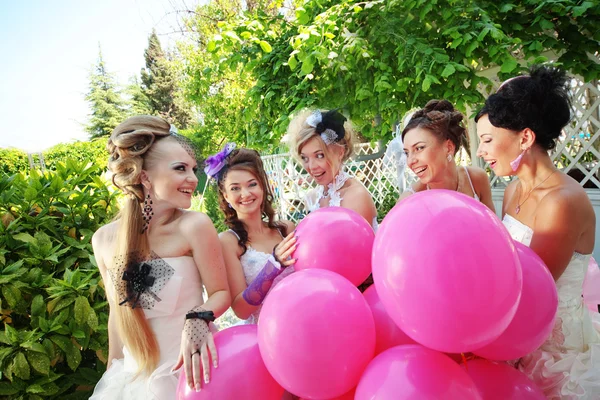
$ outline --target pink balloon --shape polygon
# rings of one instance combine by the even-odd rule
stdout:
[[[371,272],[371,255],[373,243],[375,237],[373,229],[363,217],[354,211],[340,207],[328,207],[312,212],[297,225],[296,234],[298,246],[293,255],[297,260],[294,266],[296,271],[318,268],[333,271],[345,277],[356,286],[364,282]]]
[[[371,285],[363,294],[371,310],[374,319],[375,325],[376,340],[375,355],[376,355],[394,346],[405,344],[416,344],[416,342],[402,331],[390,317],[383,305],[377,293],[375,286]]]
[[[342,395],[355,387],[364,369],[373,356],[375,345],[375,329],[372,315],[367,303],[356,287],[340,275],[326,270],[312,269],[297,272],[287,277],[271,290],[262,307],[258,330],[259,348],[266,366],[273,376],[286,390],[299,396],[311,399],[326,399]]]
[[[218,368],[211,368],[211,379],[208,385],[202,385],[201,391],[197,392],[189,388],[186,382],[185,373],[181,373],[177,393],[177,400],[210,400],[214,399],[227,400],[247,399],[252,400],[280,400],[284,392],[283,388],[275,381],[266,368],[259,351],[256,325],[242,325],[232,327],[218,332],[214,336],[215,343],[217,348],[219,360]]]
[[[379,229],[373,249],[373,275],[377,292],[390,316],[407,335],[427,347],[447,353],[466,353],[482,347],[496,339],[507,327],[515,314],[520,297],[522,282],[521,268],[511,237],[497,216],[483,204],[463,194],[445,190],[431,190],[415,194],[398,203],[386,216]]]
[[[465,369],[475,384],[482,398],[486,400],[545,400],[546,398],[540,389],[526,376],[521,372],[514,368],[504,363],[495,363],[487,360],[477,359],[468,361]]]
[[[478,356],[492,360],[512,360],[520,358],[534,351],[547,339],[553,328],[558,305],[558,295],[555,282],[550,272],[545,264],[536,253],[527,246],[515,241],[515,245],[521,263],[523,276],[523,284],[521,298],[515,315],[508,327],[498,338],[491,343],[472,352]]]
[[[335,398],[323,399],[318,399],[321,400],[354,400],[355,398],[355,394],[356,388],[355,388],[350,391],[340,396],[334,397]],[[302,398],[299,400],[310,400],[308,399]]]
[[[598,265],[593,257],[591,257],[589,262],[588,269],[584,282],[583,287],[583,295],[584,301],[589,310],[593,312],[600,312],[600,269]]]
[[[470,400],[481,399],[473,382],[460,366],[443,354],[419,345],[400,345],[387,350],[375,357],[368,366],[360,380],[355,395],[355,400],[406,400],[410,399],[431,400]]]

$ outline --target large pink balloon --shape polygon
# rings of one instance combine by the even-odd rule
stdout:
[[[481,398],[474,384],[467,374],[453,361],[445,355],[419,345],[401,345],[387,350],[377,356],[368,366],[360,380],[355,396],[355,400],[411,400],[415,399],[426,400],[480,400]]]
[[[318,399],[321,400],[354,400],[355,398],[355,392],[356,388],[355,388],[350,391],[340,396],[334,397],[335,398],[323,399]],[[308,399],[302,398],[299,400],[310,400]]]
[[[312,269],[297,272],[287,277],[271,290],[262,307],[258,330],[259,348],[266,366],[276,380],[288,391],[298,396],[310,399],[326,399],[342,395],[355,387],[365,367],[373,357],[375,345],[375,331],[373,319],[368,304],[356,287],[340,275],[326,270]]]
[[[211,379],[208,385],[203,384],[200,392],[196,392],[188,387],[185,377],[185,373],[181,373],[177,393],[177,400],[236,400],[240,399],[257,400],[280,400],[285,390],[273,379],[267,370],[261,357],[258,345],[256,325],[243,325],[229,328],[215,334],[214,339],[218,351],[219,361],[218,368],[211,368]]]
[[[546,398],[539,388],[526,376],[521,372],[514,368],[506,364],[500,363],[497,364],[487,360],[477,359],[468,361],[465,369],[475,384],[481,396],[485,400],[544,400]]]
[[[528,247],[515,241],[515,244],[522,268],[523,276],[523,284],[521,297],[516,314],[507,328],[496,340],[480,349],[475,350],[473,354],[492,360],[513,360],[524,356],[534,351],[547,339],[553,328],[558,305],[558,295],[555,282],[548,268],[535,252]]]
[[[375,237],[373,229],[365,219],[354,211],[340,207],[328,207],[312,212],[297,225],[296,234],[298,246],[293,255],[297,260],[294,266],[296,271],[318,268],[333,271],[345,277],[356,286],[364,282],[371,272],[371,255],[373,243]]]
[[[584,282],[583,287],[583,295],[584,301],[589,310],[593,312],[600,312],[600,269],[598,265],[593,257],[591,257],[589,262],[588,269]]]
[[[405,344],[416,344],[416,342],[402,331],[390,317],[386,310],[377,293],[376,288],[373,284],[363,294],[363,295],[370,307],[375,323],[376,340],[375,355],[376,355],[394,346]]]
[[[378,294],[391,317],[406,334],[423,345],[446,353],[466,353],[482,347],[496,339],[507,327],[515,314],[520,297],[522,282],[521,268],[511,237],[496,215],[483,204],[463,194],[445,190],[430,190],[415,194],[398,203],[387,215],[380,226],[373,249],[373,275]]]

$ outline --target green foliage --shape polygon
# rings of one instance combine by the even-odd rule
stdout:
[[[108,152],[106,149],[107,138],[100,138],[89,141],[83,141],[56,145],[42,153],[46,167],[51,170],[56,170],[58,162],[66,162],[66,160],[77,161],[84,166],[88,163],[92,163],[100,167],[96,170],[100,175],[106,168],[108,157]],[[8,175],[12,175],[21,172],[28,173],[29,169],[29,163],[27,153],[17,149],[0,149],[0,172],[4,172]],[[35,155],[36,159],[39,156]]]
[[[204,195],[203,205],[204,209],[203,211],[207,214],[213,223],[215,227],[218,232],[222,232],[228,229],[224,222],[224,216],[219,207],[218,195],[217,191],[218,191],[217,185],[209,183]]]
[[[3,326],[0,336],[0,398],[50,398],[54,399],[87,398],[104,370],[107,353],[107,303],[90,242],[93,232],[115,215],[114,197],[100,177],[100,166],[67,158],[65,163],[54,163],[55,170],[41,174],[32,170],[29,175],[0,176],[0,309]]]
[[[377,219],[380,224],[388,213],[397,203],[399,198],[399,194],[397,192],[394,188],[390,188],[385,197],[383,201],[377,208]]]
[[[17,149],[10,149],[0,148],[0,172],[3,172],[9,175],[28,170],[29,167],[27,154],[21,150]]]
[[[192,41],[180,44],[180,52],[184,60],[184,73],[187,78],[184,82],[187,96],[197,107],[201,117],[201,123],[194,128],[193,136],[202,142],[201,148],[208,154],[216,152],[228,141],[234,141],[240,146],[258,146],[247,139],[245,126],[241,123],[243,111],[245,107],[244,99],[246,93],[252,86],[253,80],[250,74],[242,69],[228,68],[223,68],[222,61],[212,56],[210,52],[215,44],[213,38],[220,30],[219,26],[223,23],[232,23],[242,11],[239,2],[214,1],[206,5],[199,6],[192,20],[188,21],[192,31]]]
[[[144,53],[146,68],[141,70],[141,81],[140,90],[143,96],[133,97],[134,102],[140,103],[142,108],[147,108],[151,114],[160,116],[172,123],[181,129],[186,129],[191,122],[193,117],[191,107],[184,99],[183,93],[178,84],[179,77],[175,64],[170,61],[162,48],[156,32],[154,30],[148,38],[148,46]]]
[[[103,172],[106,168],[109,155],[106,148],[107,138],[100,138],[89,141],[55,145],[43,153],[46,167],[55,171],[59,162],[64,162],[69,159],[78,161],[80,165],[85,165],[90,162],[100,167],[97,172]]]
[[[114,76],[107,71],[102,55],[100,50],[98,60],[90,76],[90,88],[84,99],[90,103],[91,112],[89,124],[85,127],[91,138],[95,138],[105,136],[109,136],[114,128],[125,118],[126,112],[126,105],[121,96],[120,91],[115,81]]]
[[[599,34],[595,23],[600,13],[600,1],[559,1],[551,0],[499,3],[490,1],[418,0],[331,1],[307,0],[294,9],[295,16],[275,15],[258,11],[241,13],[209,5],[198,10],[212,11],[210,21],[199,17],[189,22],[201,38],[184,55],[187,59],[190,91],[195,102],[207,111],[205,121],[217,138],[227,134],[257,148],[267,148],[277,144],[287,127],[290,114],[307,107],[342,108],[352,119],[366,140],[390,139],[393,125],[409,110],[422,105],[432,98],[446,98],[464,110],[466,105],[476,106],[484,100],[480,90],[491,88],[491,81],[480,71],[497,66],[500,80],[517,74],[528,64],[543,62],[548,54],[557,54],[557,63],[588,80],[600,77],[600,66],[587,55],[596,53]],[[210,105],[216,99],[222,104]]]

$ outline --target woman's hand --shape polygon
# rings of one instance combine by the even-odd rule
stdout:
[[[296,260],[291,258],[291,256],[296,249],[297,246],[296,241],[295,230],[289,234],[274,248],[273,255],[278,262],[283,266],[281,267],[287,267],[294,264]]]
[[[186,319],[182,335],[180,354],[176,365],[172,370],[177,370],[183,364],[188,386],[197,391],[201,390],[201,380],[202,370],[204,373],[204,383],[208,384],[210,380],[210,360],[212,359],[213,365],[216,369],[218,365],[218,357],[213,335],[217,328],[211,323],[199,318]]]

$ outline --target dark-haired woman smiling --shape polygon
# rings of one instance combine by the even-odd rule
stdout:
[[[531,69],[529,74],[510,79],[503,84],[496,93],[489,97],[477,117],[477,131],[481,141],[477,154],[485,159],[498,176],[518,176],[505,190],[502,213],[504,223],[513,238],[532,248],[544,261],[555,279],[559,295],[559,305],[554,330],[547,340],[539,349],[520,360],[519,366],[544,392],[549,399],[600,399],[600,334],[582,300],[582,286],[595,240],[595,213],[585,191],[575,180],[556,169],[548,152],[554,148],[563,128],[570,121],[570,103],[568,93],[568,78],[564,72],[554,67],[539,66]]]

